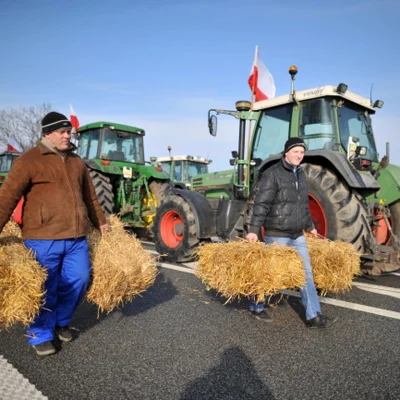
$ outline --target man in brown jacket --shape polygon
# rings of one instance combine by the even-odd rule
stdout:
[[[20,199],[24,197],[21,229],[25,246],[32,250],[40,264],[46,267],[48,275],[45,284],[45,305],[28,329],[28,341],[40,356],[54,354],[56,350],[53,341],[55,333],[63,341],[72,341],[71,331],[68,326],[78,305],[85,294],[89,283],[91,269],[88,244],[86,240],[90,222],[102,232],[108,227],[85,164],[79,156],[73,153],[75,147],[71,142],[71,123],[65,116],[56,112],[50,112],[42,120],[42,137],[33,148],[21,155],[14,163],[5,182],[0,189],[0,233]]]

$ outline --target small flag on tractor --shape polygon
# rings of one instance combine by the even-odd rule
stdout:
[[[80,125],[79,121],[77,117],[71,104],[70,105],[70,119],[72,126],[72,133],[76,133]]]
[[[259,56],[258,51],[258,46],[256,46],[255,52],[255,56],[250,75],[248,82],[253,95],[255,96],[255,102],[261,101],[275,97],[276,89],[273,76],[272,76]]]

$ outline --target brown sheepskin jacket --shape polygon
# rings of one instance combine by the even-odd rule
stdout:
[[[88,233],[90,222],[97,228],[107,223],[95,193],[89,173],[83,160],[71,150],[60,155],[56,150],[51,148],[47,139],[43,138],[31,149],[20,156],[14,163],[5,182],[0,189],[0,232],[9,220],[19,200],[24,196],[25,200],[23,211],[22,235],[23,239],[54,240],[76,238],[84,236]]]

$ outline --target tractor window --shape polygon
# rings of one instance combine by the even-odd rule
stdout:
[[[174,174],[173,179],[179,181],[183,180],[182,179],[182,162],[180,161],[175,161]]]
[[[169,176],[170,176],[170,174],[171,164],[168,162],[160,162],[160,164],[164,172]]]
[[[308,150],[315,150],[319,149],[328,150],[338,150],[336,143],[337,142],[332,121],[333,120],[332,115],[331,99],[321,98],[323,99],[318,99],[312,100],[302,103],[300,129],[300,136],[305,142]]]
[[[347,149],[348,140],[350,136],[359,138],[359,145],[367,147],[367,154],[363,158],[378,162],[378,156],[372,130],[371,121],[370,117],[361,108],[346,102],[343,107],[338,108],[338,115],[341,143],[344,148]]]
[[[77,155],[84,159],[93,159],[97,158],[98,145],[99,141],[100,132],[99,128],[83,132],[80,136]]]
[[[8,172],[10,171],[13,160],[13,157],[9,155],[4,155],[0,156],[0,172]]]
[[[144,164],[143,137],[132,133],[118,131],[110,128],[104,128],[104,135],[101,147],[101,156],[114,161],[126,161],[140,164]]]
[[[189,180],[194,177],[200,175],[209,173],[208,172],[208,168],[207,164],[189,162],[188,165],[189,166],[188,171],[188,178]]]
[[[270,156],[282,152],[285,142],[289,137],[291,117],[292,115],[292,104],[282,106],[265,110],[261,118],[254,137],[253,146],[252,158],[259,158],[263,160],[267,159]]]

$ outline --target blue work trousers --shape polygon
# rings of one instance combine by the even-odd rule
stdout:
[[[305,306],[306,319],[309,320],[317,316],[317,313],[321,313],[320,305],[317,292],[315,287],[311,265],[310,259],[305,237],[303,235],[295,239],[292,239],[288,237],[266,236],[265,243],[268,244],[276,243],[280,245],[285,245],[290,246],[296,249],[302,259],[306,277],[306,282],[304,287],[300,289],[300,293],[303,305]],[[250,301],[249,307],[251,311],[261,312],[264,308],[266,302],[255,303],[255,301]]]
[[[34,345],[53,340],[54,336],[54,330],[56,326],[65,326],[69,324],[76,309],[86,292],[90,281],[90,272],[91,268],[88,244],[85,237],[75,239],[55,240],[25,240],[24,243],[27,248],[31,249],[35,255],[38,262],[46,268],[48,276],[45,282],[45,290],[46,292],[44,296],[45,304],[40,310],[39,314],[30,325],[27,330],[28,340],[30,344]]]

